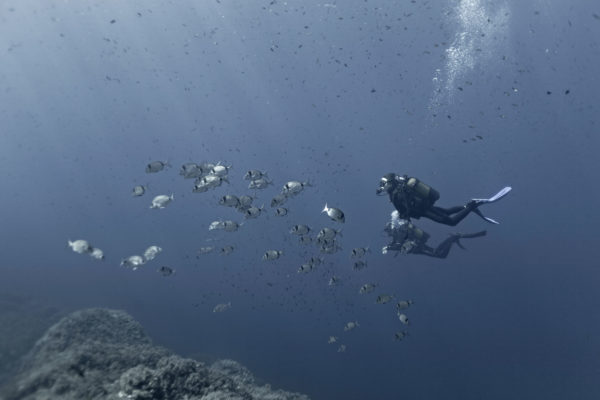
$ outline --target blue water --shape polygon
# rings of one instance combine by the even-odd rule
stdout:
[[[598,133],[600,6],[592,1],[419,1],[350,0],[325,3],[311,0],[123,1],[4,0],[0,4],[0,149],[2,292],[20,293],[69,310],[93,305],[125,309],[140,321],[154,341],[184,355],[237,359],[272,386],[309,394],[313,399],[600,399],[600,271],[595,248],[600,240]],[[388,240],[382,230],[393,208],[387,198],[374,196],[380,176],[391,171],[418,177],[441,192],[440,206],[460,205],[473,197],[487,197],[508,184],[514,191],[499,203],[487,206],[485,212],[502,223],[493,227],[472,215],[454,229],[425,220],[414,221],[438,242],[452,232],[488,229],[488,237],[463,241],[469,251],[454,248],[447,260],[379,254]],[[319,213],[326,202],[346,212],[341,253],[324,256],[326,262],[310,274],[298,275],[296,269],[318,250],[300,245],[287,230],[299,222],[315,229],[338,226]],[[253,168],[267,170],[275,185],[258,192],[257,206],[265,203],[268,214],[246,222],[236,233],[208,232],[209,223],[219,218],[243,221],[242,215],[217,203],[222,194],[252,194],[242,176]],[[233,165],[229,184],[207,193],[192,193],[193,182],[178,175],[180,164],[205,160]],[[308,180],[314,185],[288,202],[289,216],[274,217],[268,203],[287,180]],[[406,328],[397,320],[393,304],[374,304],[375,296],[384,292],[414,301]],[[161,246],[164,252],[137,272],[118,266],[122,258],[139,253],[152,244]],[[106,253],[103,263],[68,250],[66,240],[86,239]],[[367,270],[353,271],[350,250],[370,245]],[[196,256],[202,245],[235,245],[233,254]],[[174,193],[175,201],[163,210],[148,209],[153,195]],[[147,162],[166,159],[174,166],[156,174],[144,173]],[[283,249],[282,259],[267,263],[260,258],[267,249]],[[358,288],[367,281],[380,283],[373,295],[358,296]],[[137,199],[130,195],[134,184],[148,184],[148,193]],[[163,264],[176,269],[176,276],[162,277],[156,270]],[[326,343],[330,335],[339,336],[347,352]],[[214,314],[214,305],[231,301],[231,310]],[[410,335],[400,343],[393,340],[394,332],[406,329]],[[360,327],[344,333],[345,322],[358,320]],[[333,273],[342,281],[335,288],[326,284]]]

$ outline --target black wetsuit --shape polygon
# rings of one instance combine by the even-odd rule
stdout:
[[[409,220],[413,218],[417,219],[425,217],[442,224],[453,226],[457,225],[461,221],[471,212],[477,208],[478,204],[472,201],[463,206],[459,206],[444,208],[433,205],[437,201],[437,197],[427,198],[420,197],[405,183],[409,178],[405,178],[405,182],[400,182],[388,193],[391,201],[398,212],[401,219]]]

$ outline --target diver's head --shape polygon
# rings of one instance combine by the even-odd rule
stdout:
[[[394,173],[388,173],[383,176],[380,181],[379,187],[376,191],[376,195],[384,195],[392,192],[400,183],[403,178],[398,176]]]

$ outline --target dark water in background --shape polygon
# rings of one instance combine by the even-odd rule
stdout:
[[[598,235],[598,119],[600,8],[594,1],[333,1],[328,4],[315,1],[4,1],[0,3],[0,127],[2,292],[17,292],[66,309],[97,306],[123,308],[140,320],[155,341],[185,355],[235,358],[276,387],[305,392],[316,399],[563,398],[596,399],[600,394],[600,341]],[[381,233],[392,206],[374,193],[379,177],[390,170],[417,176],[443,193],[439,205],[458,205],[472,197],[488,196],[508,183],[515,188],[508,198],[484,210],[503,224],[490,227],[474,216],[461,223],[460,231],[489,230],[487,238],[464,242],[469,251],[454,250],[447,260],[384,256],[378,252],[388,239]],[[268,202],[288,179],[309,180],[315,185],[289,202],[290,214],[281,220],[271,215],[249,221],[236,233],[215,235],[206,228],[217,218],[241,219],[241,214],[216,204],[222,194],[251,194],[241,176],[250,168],[266,169],[276,185],[259,193],[258,205]],[[341,251],[310,275],[294,272],[316,249],[302,247],[287,231],[292,225],[333,226],[320,211],[326,202],[347,212]],[[181,163],[204,160],[233,163],[229,185],[204,194],[191,194],[192,182],[177,175]],[[381,284],[374,294],[389,293],[416,301],[407,313],[412,322],[405,342],[394,342],[393,333],[402,328],[391,305],[383,306],[357,294],[359,285],[372,281]],[[121,258],[141,252],[154,243],[165,251],[136,273],[118,266]],[[107,259],[101,263],[67,250],[66,240],[84,238],[105,251]],[[211,238],[237,247],[231,256],[207,255],[196,261],[195,252]],[[371,246],[368,270],[352,271],[349,253],[354,246]],[[421,220],[416,223],[430,233],[434,244],[456,229]],[[165,210],[148,210],[153,195],[175,193],[175,201]],[[150,176],[143,171],[151,160],[169,160],[174,168]],[[260,261],[263,251],[282,248],[286,255],[273,264]],[[339,354],[326,340],[329,335],[340,336],[348,351]],[[139,199],[130,197],[134,184],[149,184],[149,193]],[[155,271],[161,265],[173,266],[178,274],[165,279]],[[214,304],[232,301],[231,311],[213,315]],[[345,334],[343,324],[358,319],[360,328]],[[343,280],[335,289],[326,285],[333,272]]]

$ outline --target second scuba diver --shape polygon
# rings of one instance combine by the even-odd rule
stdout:
[[[435,248],[431,247],[426,244],[430,235],[418,228],[409,221],[399,218],[399,214],[396,210],[392,214],[391,222],[387,223],[385,230],[392,238],[392,242],[382,248],[382,253],[385,254],[389,251],[397,251],[403,254],[420,254],[442,259],[447,257],[453,244],[457,244],[459,247],[464,248],[460,242],[461,238],[472,238],[486,236],[486,230],[470,234],[453,234],[442,242]]]

